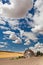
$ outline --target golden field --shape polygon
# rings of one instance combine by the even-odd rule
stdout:
[[[15,52],[10,52],[4,51],[0,51],[0,58],[7,58],[11,57],[9,58],[14,57],[23,56],[23,53]]]

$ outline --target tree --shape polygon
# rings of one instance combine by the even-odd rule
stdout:
[[[41,55],[40,51],[37,51],[37,52],[36,56],[40,56]]]

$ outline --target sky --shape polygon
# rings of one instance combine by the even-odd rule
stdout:
[[[43,49],[43,0],[22,0],[22,1],[20,0],[16,1],[18,0],[0,0],[0,50],[4,51],[2,50],[7,51],[23,51],[28,48],[32,49],[33,51],[34,49],[34,52],[38,50],[40,50],[42,53]]]

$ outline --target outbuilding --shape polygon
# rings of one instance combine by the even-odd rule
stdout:
[[[31,49],[27,49],[26,51],[25,49],[24,56],[24,57],[29,58],[27,57],[31,57],[35,55],[33,51]]]

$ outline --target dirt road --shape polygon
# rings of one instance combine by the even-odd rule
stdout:
[[[0,59],[0,65],[43,65],[43,57],[31,57],[33,58],[23,59],[12,59],[14,60],[8,59]]]

